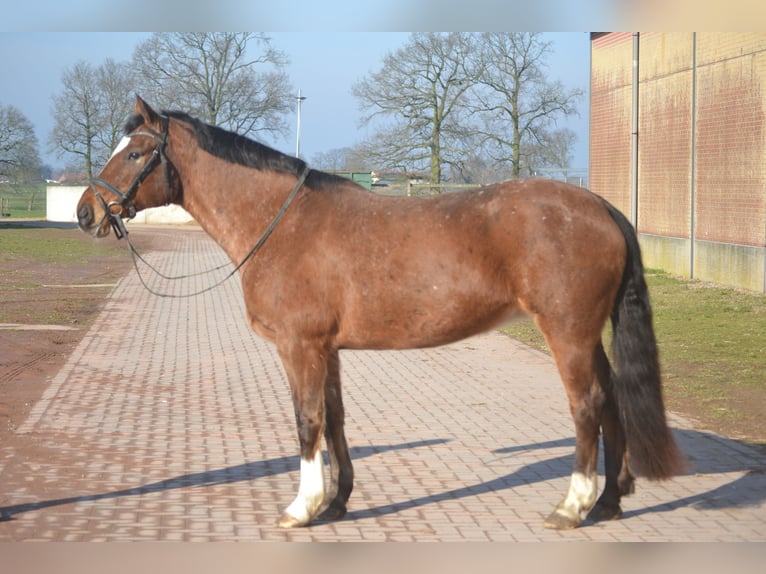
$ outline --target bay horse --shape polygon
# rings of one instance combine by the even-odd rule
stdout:
[[[652,315],[637,236],[630,222],[608,202],[582,188],[543,179],[519,180],[425,198],[387,197],[367,190],[345,178],[311,169],[304,161],[176,111],[156,112],[138,96],[124,136],[100,174],[87,187],[77,205],[79,228],[98,237],[126,233],[123,220],[146,208],[173,203],[185,208],[238,266],[249,323],[257,334],[275,344],[287,375],[295,412],[300,452],[300,477],[297,495],[277,523],[285,528],[344,517],[353,485],[353,470],[345,435],[339,353],[340,349],[405,349],[443,345],[497,327],[518,312],[529,314],[545,337],[564,384],[576,430],[575,461],[568,492],[544,522],[546,527],[562,529],[580,526],[585,512],[591,521],[620,518],[622,496],[634,492],[634,471],[656,481],[683,471],[684,462],[666,422]],[[611,316],[616,370],[612,370],[602,343],[602,329]],[[597,455],[601,428],[605,454],[605,488],[597,501]],[[321,438],[327,441],[330,483],[325,493]]]

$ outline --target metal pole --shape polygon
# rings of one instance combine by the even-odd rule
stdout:
[[[300,88],[299,87],[297,98],[298,105],[297,116],[297,125],[296,148],[296,157],[300,157],[300,142],[301,120],[301,107],[302,101],[306,99],[306,97],[302,96]]]
[[[691,122],[691,160],[690,219],[690,277],[694,278],[696,273],[695,266],[696,217],[696,143],[697,137],[696,130],[697,100],[698,96],[697,91],[697,44],[696,31],[692,36],[692,99]]]
[[[631,220],[637,231],[638,227],[638,160],[639,102],[639,33],[633,33],[633,74],[632,113],[632,146],[631,169],[632,173],[631,190]]]

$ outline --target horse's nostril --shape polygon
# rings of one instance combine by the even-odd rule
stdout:
[[[79,225],[82,227],[88,227],[92,224],[93,220],[93,210],[89,205],[85,204],[78,209],[77,213]]]

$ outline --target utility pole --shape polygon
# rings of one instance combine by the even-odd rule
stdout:
[[[297,125],[296,148],[296,157],[300,157],[300,142],[301,120],[301,107],[302,101],[306,99],[306,97],[301,95],[301,91],[299,87],[298,94],[296,99],[298,103],[297,118]]]

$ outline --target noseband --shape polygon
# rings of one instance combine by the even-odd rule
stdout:
[[[134,132],[131,136],[141,135],[152,137],[157,141],[157,145],[153,151],[151,156],[140,172],[136,176],[126,191],[121,191],[110,183],[98,177],[92,178],[90,182],[90,187],[104,210],[104,217],[108,217],[117,238],[122,239],[127,234],[122,217],[122,212],[126,208],[128,220],[134,218],[137,211],[133,201],[138,191],[139,186],[158,165],[162,164],[166,182],[166,205],[172,202],[172,194],[169,167],[170,164],[165,153],[167,143],[168,127],[169,118],[161,114],[160,118],[162,127],[160,134],[152,130]],[[107,202],[98,190],[99,186],[120,198],[117,200]],[[112,209],[116,206],[117,210]]]

